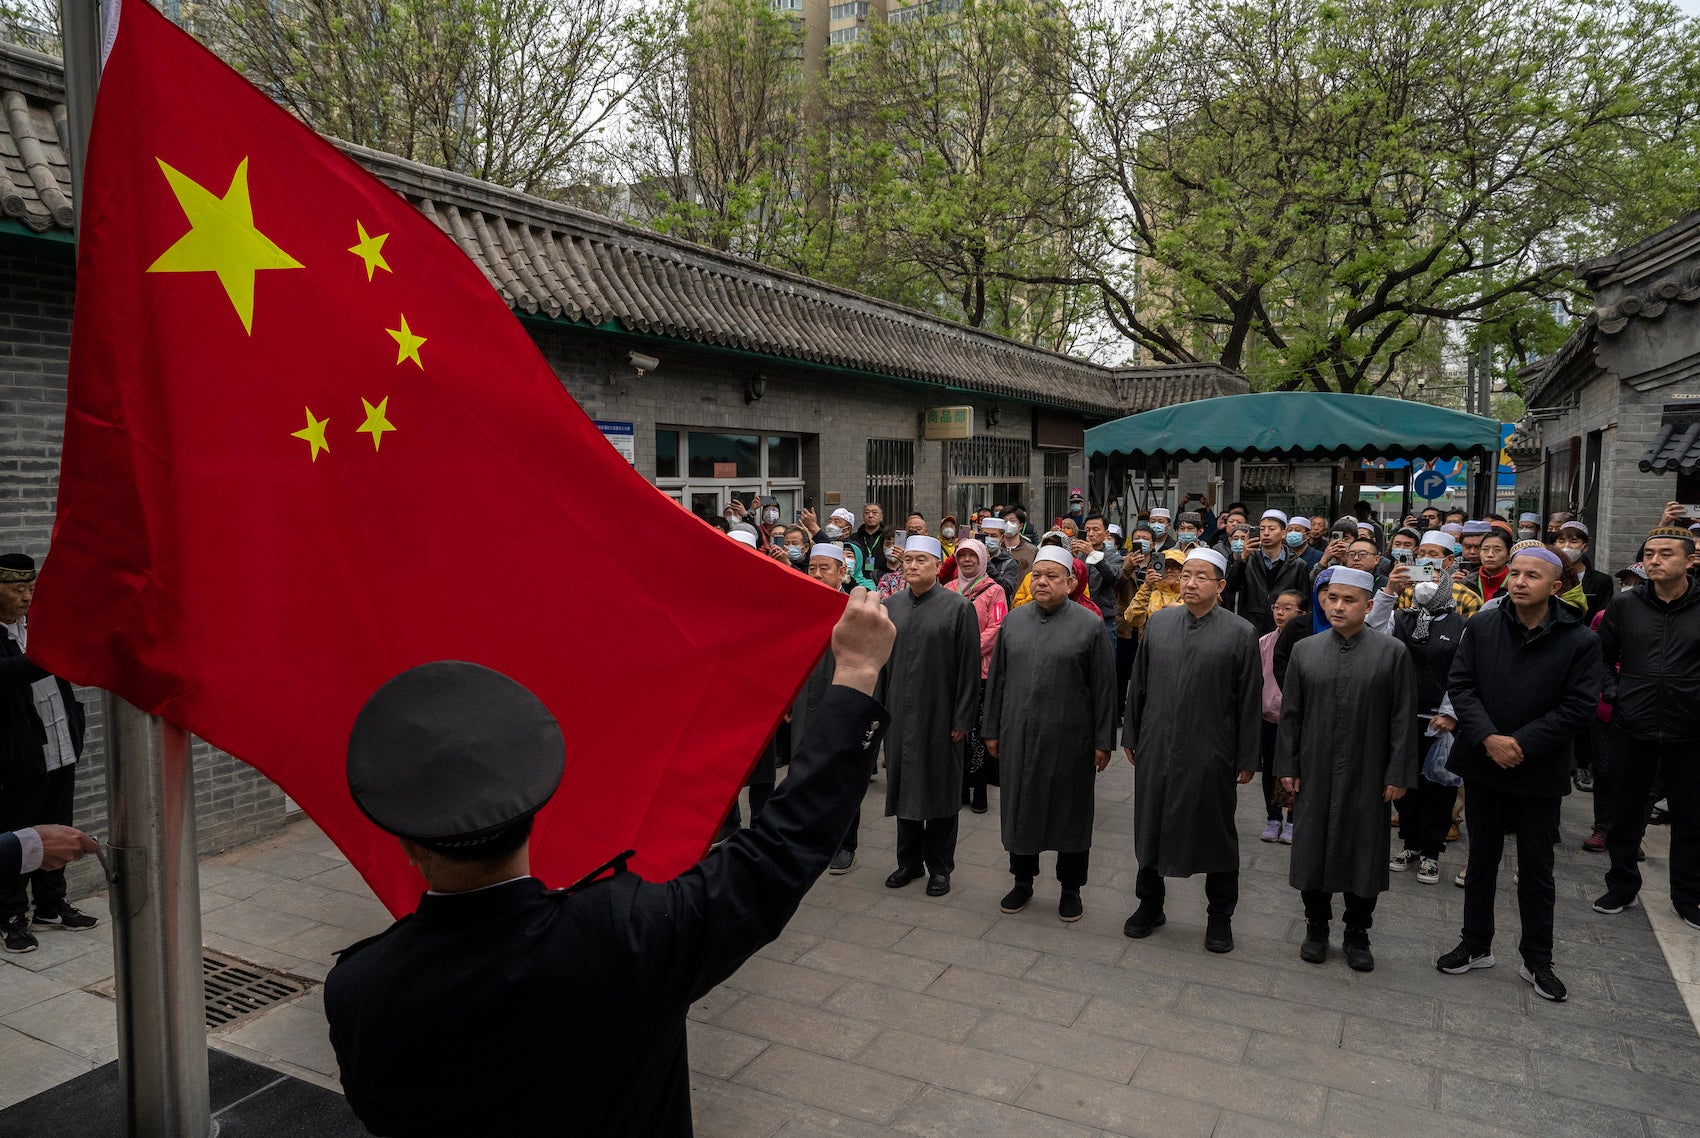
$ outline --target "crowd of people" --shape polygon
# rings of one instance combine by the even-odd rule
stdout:
[[[1019,913],[1033,900],[1041,853],[1054,853],[1061,921],[1081,919],[1095,808],[1094,782],[1118,747],[1133,766],[1137,905],[1123,932],[1142,940],[1164,925],[1165,879],[1204,875],[1208,951],[1230,952],[1241,857],[1235,819],[1239,788],[1259,780],[1266,821],[1261,841],[1291,846],[1289,878],[1307,920],[1301,958],[1324,963],[1339,894],[1346,964],[1367,972],[1375,902],[1397,871],[1437,885],[1446,849],[1468,833],[1468,857],[1452,880],[1466,892],[1461,940],[1435,966],[1454,975],[1494,965],[1494,897],[1506,841],[1514,841],[1522,976],[1543,999],[1567,998],[1553,965],[1554,869],[1561,799],[1574,790],[1592,794],[1592,828],[1580,845],[1608,863],[1595,912],[1618,915],[1638,902],[1646,825],[1671,824],[1670,897],[1681,920],[1700,930],[1700,688],[1700,521],[1672,502],[1631,563],[1610,574],[1594,564],[1590,526],[1569,514],[1474,517],[1433,506],[1385,527],[1365,502],[1335,521],[1231,504],[1216,513],[1201,496],[1144,511],[1125,530],[1073,495],[1067,513],[1041,531],[1016,504],[930,521],[914,512],[896,526],[876,503],[783,524],[774,500],[732,505],[720,522],[730,537],[841,590],[874,589],[898,631],[876,693],[892,717],[884,743],[887,815],[897,818],[896,866],[884,884],[897,890],[923,879],[929,897],[949,893],[960,810],[987,812],[993,785],[1013,884],[1000,909]],[[829,650],[752,775],[751,804],[758,811],[833,671]],[[828,872],[849,873],[857,863],[857,826],[853,820]]]

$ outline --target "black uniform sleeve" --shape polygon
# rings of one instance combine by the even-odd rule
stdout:
[[[1455,737],[1471,747],[1481,747],[1487,738],[1500,732],[1487,712],[1478,690],[1479,680],[1476,667],[1476,619],[1495,620],[1499,616],[1490,613],[1467,622],[1454,654],[1447,681],[1448,693],[1458,725]],[[1487,627],[1484,623],[1481,634],[1485,636]]]
[[[22,857],[21,841],[15,832],[2,832],[0,836],[0,880],[11,882],[20,876]]]
[[[733,973],[754,952],[777,937],[838,848],[866,792],[870,753],[876,749],[889,718],[878,702],[852,689],[835,685],[826,692],[792,760],[790,771],[750,828],[737,833],[692,868],[669,882],[644,884],[614,900],[613,922],[640,988],[656,1003],[683,1005],[695,1001]]]

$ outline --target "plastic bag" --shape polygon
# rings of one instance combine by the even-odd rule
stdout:
[[[1462,786],[1463,780],[1448,769],[1446,764],[1452,748],[1454,737],[1451,731],[1443,731],[1436,734],[1425,756],[1422,771],[1424,777],[1437,784],[1449,787]]]

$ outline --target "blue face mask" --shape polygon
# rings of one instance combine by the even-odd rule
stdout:
[[[1304,544],[1306,540],[1306,534],[1296,531],[1288,531],[1285,536],[1285,542],[1287,546],[1296,548]]]
[[[1461,544],[1455,542],[1453,549],[1454,549],[1454,556],[1460,556],[1463,552],[1463,548]]]
[[[802,547],[787,547],[787,554],[790,560],[799,562],[804,560],[807,551]]]
[[[1135,544],[1141,553],[1147,553],[1151,550],[1152,541],[1145,539],[1136,539]]]
[[[1429,557],[1417,557],[1415,564],[1418,566],[1438,570],[1443,567],[1443,563],[1441,559]]]
[[[1160,522],[1153,522],[1151,526],[1152,531],[1156,537],[1161,538],[1167,533],[1167,525]]]
[[[1187,544],[1196,543],[1199,538],[1199,534],[1195,531],[1178,531],[1176,535],[1178,544]]]
[[[1243,553],[1245,546],[1245,541],[1242,539],[1233,539],[1230,543],[1231,551],[1236,554]]]

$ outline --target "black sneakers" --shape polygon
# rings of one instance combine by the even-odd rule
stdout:
[[[3,934],[3,946],[6,952],[21,954],[35,951],[39,946],[37,939],[29,930],[27,918],[21,914],[5,921],[0,927],[0,934]]]
[[[1613,891],[1609,891],[1593,901],[1592,909],[1601,914],[1616,915],[1636,906],[1639,902],[1635,896],[1622,894]]]
[[[1436,969],[1441,972],[1454,975],[1466,973],[1471,970],[1495,967],[1496,960],[1489,951],[1479,951],[1460,941],[1458,946],[1436,960]]]
[[[1000,901],[1000,911],[1005,914],[1014,914],[1022,911],[1033,896],[1033,888],[1030,880],[1017,879],[1015,885]]]
[[[1058,908],[1058,914],[1061,921],[1065,923],[1072,923],[1080,920],[1083,914],[1083,904],[1078,891],[1064,888],[1061,893]]]
[[[833,856],[828,867],[828,873],[832,875],[842,875],[847,873],[854,867],[856,859],[856,852],[852,850],[840,849]]]
[[[1350,968],[1354,971],[1369,972],[1374,970],[1375,964],[1366,930],[1354,930],[1348,928],[1345,932],[1342,943],[1343,953]]]
[[[1137,940],[1150,936],[1154,930],[1166,923],[1166,917],[1161,907],[1142,902],[1138,908],[1126,921],[1123,929],[1124,935]]]
[[[1700,930],[1700,905],[1674,904],[1673,908],[1679,917],[1688,927]]]
[[[62,904],[57,910],[45,911],[37,909],[33,917],[33,924],[40,926],[56,926],[71,930],[83,930],[95,928],[99,923],[98,918],[86,914],[67,904]]]
[[[947,895],[951,890],[949,874],[934,874],[929,877],[925,890],[925,894],[930,897],[941,897]]]
[[[1554,972],[1551,963],[1542,963],[1532,967],[1525,965],[1519,969],[1519,977],[1530,983],[1537,995],[1544,999],[1555,1002],[1564,1002],[1567,998],[1567,989]]]

